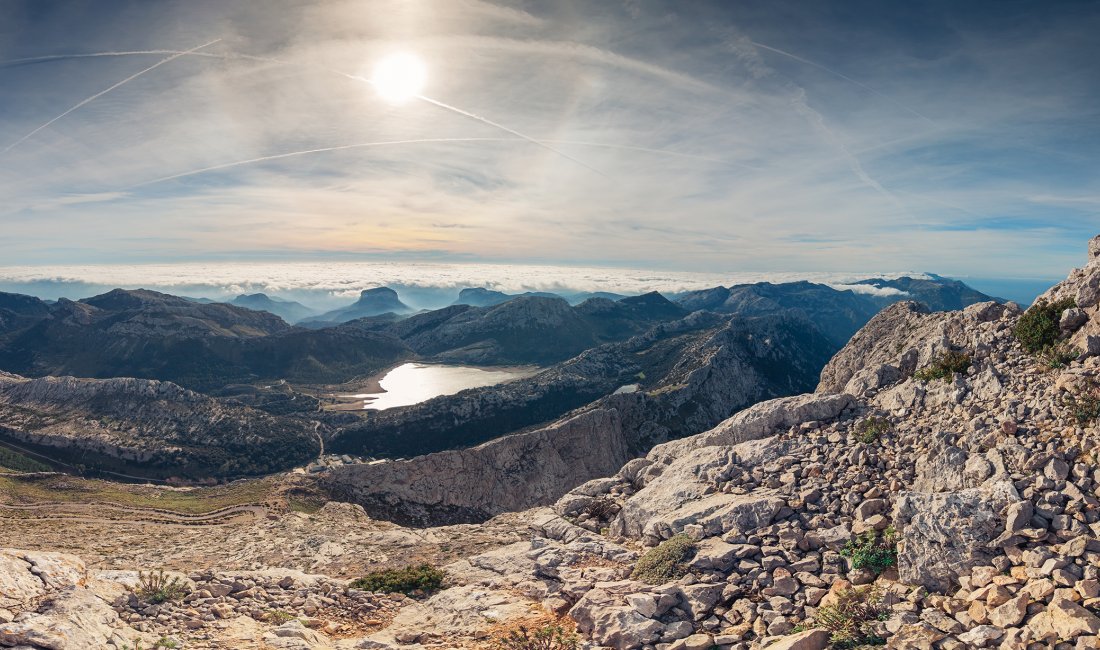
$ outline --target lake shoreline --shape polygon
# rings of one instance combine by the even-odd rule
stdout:
[[[541,367],[528,365],[475,366],[467,364],[454,364],[419,361],[408,361],[378,372],[363,380],[352,382],[339,386],[327,387],[327,398],[334,401],[327,407],[328,410],[346,412],[361,412],[371,410],[384,410],[401,406],[407,406],[441,396],[453,394],[471,388],[492,386],[532,376],[543,370]],[[453,391],[449,390],[406,404],[397,404],[391,407],[371,408],[371,405],[385,398],[390,392],[381,383],[394,373],[406,368],[410,371],[424,370],[433,368],[448,369],[456,369],[497,374],[506,374],[511,376],[500,381],[486,384],[476,382]]]

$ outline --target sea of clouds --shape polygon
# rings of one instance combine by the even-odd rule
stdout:
[[[409,305],[419,308],[434,308],[452,303],[462,288],[483,287],[508,293],[540,291],[568,294],[598,291],[632,295],[656,290],[669,295],[685,291],[765,281],[780,283],[804,280],[833,286],[838,289],[883,295],[899,295],[899,290],[851,284],[866,278],[928,277],[924,273],[899,272],[837,273],[791,272],[775,273],[759,272],[707,273],[611,268],[526,265],[387,262],[351,262],[219,263],[0,267],[0,290],[54,298],[80,299],[116,288],[145,288],[183,296],[224,300],[243,294],[261,293],[300,301],[311,307],[326,308],[351,302],[365,289],[387,285],[397,290]]]

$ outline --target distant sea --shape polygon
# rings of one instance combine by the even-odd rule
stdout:
[[[958,277],[957,279],[976,289],[988,295],[1013,301],[1025,307],[1031,305],[1037,297],[1064,278],[1034,279],[1011,279]]]

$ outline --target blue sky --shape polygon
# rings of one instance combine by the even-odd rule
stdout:
[[[1100,231],[1100,42],[1100,5],[1094,2],[1021,2],[741,1],[737,2],[404,0],[244,1],[5,0],[0,6],[0,227],[5,265],[302,260],[386,260],[595,265],[709,272],[924,270],[950,275],[1056,278],[1083,261],[1084,241]],[[413,53],[425,64],[424,99],[394,106],[363,81],[377,62],[396,52]]]

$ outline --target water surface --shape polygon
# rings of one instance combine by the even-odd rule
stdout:
[[[467,389],[494,385],[534,375],[540,369],[533,367],[486,367],[406,363],[388,372],[379,383],[384,392],[366,393],[349,396],[363,401],[363,409],[380,410],[416,404],[438,396],[451,395]]]

